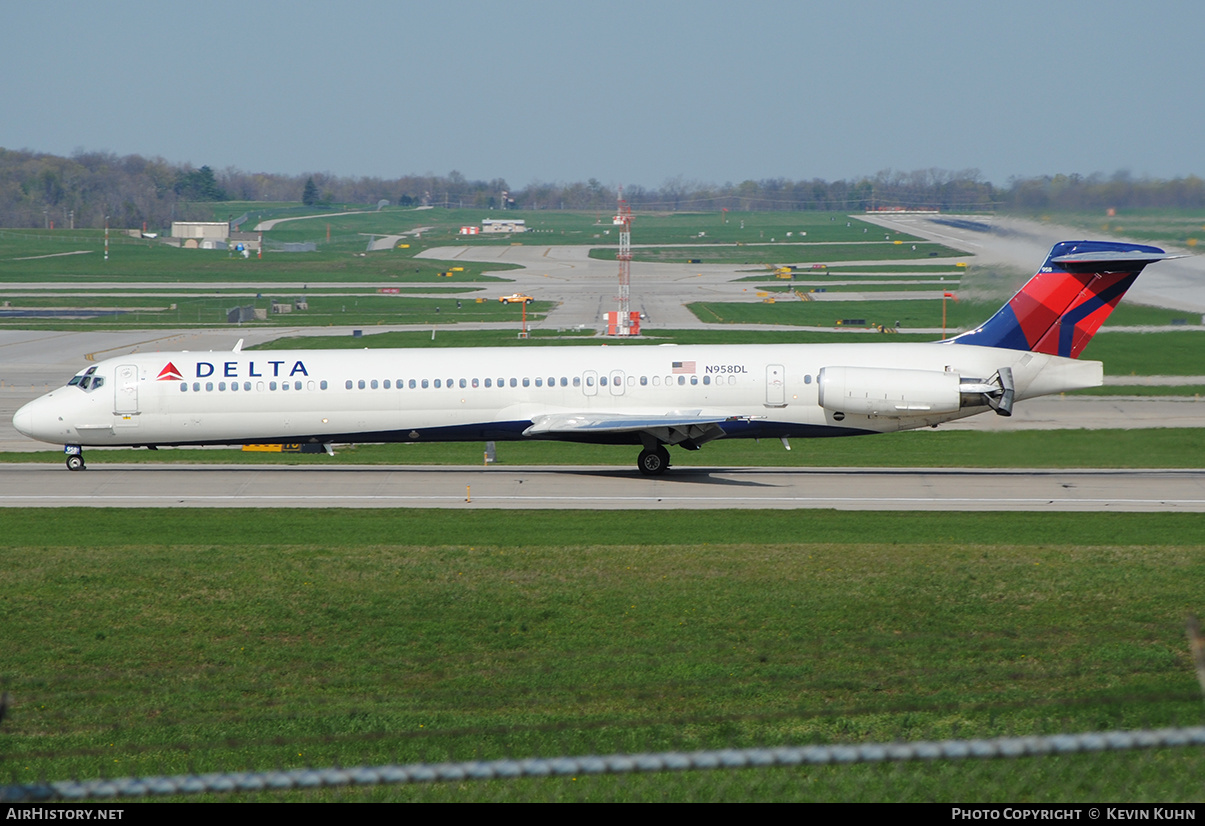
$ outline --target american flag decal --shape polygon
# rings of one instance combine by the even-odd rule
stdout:
[[[675,374],[694,374],[696,371],[696,361],[674,361],[672,364],[672,372]]]

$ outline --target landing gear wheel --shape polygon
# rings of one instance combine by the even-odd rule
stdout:
[[[670,466],[669,453],[662,445],[656,448],[643,450],[638,457],[638,468],[643,475],[650,476],[661,475]]]
[[[86,469],[83,457],[80,455],[69,455],[66,460],[66,465],[69,470],[74,471],[78,471]]]

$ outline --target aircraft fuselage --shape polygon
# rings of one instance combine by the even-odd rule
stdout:
[[[936,342],[926,343],[498,348],[411,350],[197,352],[138,354],[106,360],[21,410],[13,421],[20,431],[42,441],[83,446],[243,444],[265,442],[403,442],[493,440],[536,438],[639,445],[650,428],[713,418],[720,431],[705,437],[831,436],[913,429],[983,412],[989,407],[986,395],[958,389],[989,381],[1002,367],[1012,370],[1016,400],[1100,384],[1101,363],[1077,361],[1038,353]],[[532,427],[544,417],[573,417],[607,421],[641,419],[647,428]]]

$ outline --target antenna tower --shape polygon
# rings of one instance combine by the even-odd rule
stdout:
[[[619,187],[617,213],[612,223],[619,226],[619,250],[617,257],[619,264],[619,291],[617,296],[618,308],[616,319],[615,335],[628,336],[632,334],[630,310],[630,274],[632,254],[631,249],[631,229],[632,215],[630,205],[622,198],[622,187]]]

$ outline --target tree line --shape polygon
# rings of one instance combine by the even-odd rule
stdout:
[[[621,193],[593,178],[581,183],[535,183],[513,190],[504,179],[470,180],[455,170],[445,175],[412,175],[395,178],[335,176],[327,173],[293,176],[176,164],[157,158],[99,152],[77,152],[69,157],[0,148],[0,225],[8,227],[101,227],[107,218],[111,226],[165,230],[173,220],[212,220],[215,201],[303,202],[314,207],[337,204],[375,204],[383,200],[394,205],[489,209],[555,209],[611,211]],[[853,180],[794,180],[775,178],[718,185],[671,177],[658,187],[625,186],[621,194],[635,211],[764,211],[768,210],[857,212],[869,209],[918,208],[955,212],[1119,209],[1145,207],[1205,209],[1205,181],[1195,176],[1167,179],[1135,178],[1123,171],[1112,175],[1060,175],[1011,179],[1004,188],[985,181],[977,170],[952,171],[931,169],[908,172],[887,171]]]

